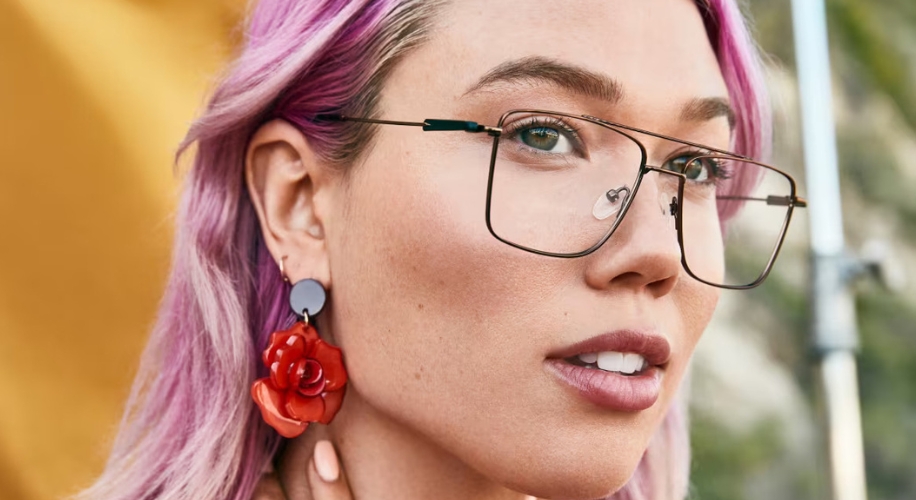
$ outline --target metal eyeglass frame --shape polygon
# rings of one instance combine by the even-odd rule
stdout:
[[[490,162],[486,202],[486,226],[493,237],[506,244],[525,251],[541,255],[560,258],[575,258],[585,256],[597,250],[611,237],[625,216],[645,175],[650,172],[676,176],[679,182],[678,193],[669,206],[670,214],[676,218],[676,227],[681,254],[681,264],[691,277],[705,284],[719,288],[740,290],[754,288],[763,282],[770,272],[782,246],[794,208],[803,208],[807,206],[807,201],[797,195],[796,180],[789,174],[774,167],[735,153],[605,120],[589,115],[580,115],[546,110],[520,109],[505,112],[500,118],[496,126],[486,126],[473,121],[446,119],[426,119],[421,122],[386,120],[345,116],[337,114],[322,114],[315,117],[321,120],[355,122],[373,124],[421,127],[423,131],[462,131],[470,133],[485,133],[494,138]],[[523,246],[503,238],[496,233],[491,224],[490,215],[493,181],[499,142],[505,120],[510,116],[518,113],[549,114],[587,121],[609,129],[630,139],[639,147],[641,154],[639,173],[631,192],[626,198],[613,225],[597,243],[585,250],[573,253],[554,253]],[[686,174],[647,164],[648,153],[640,141],[620,129],[691,146],[709,152],[693,157],[687,164],[698,159],[730,159],[750,163],[780,174],[788,180],[791,193],[787,196],[770,196],[765,199],[746,197],[717,197],[723,199],[766,201],[767,205],[786,206],[787,210],[777,241],[763,271],[752,283],[744,285],[726,285],[705,280],[694,273],[687,262],[683,235],[682,204],[678,202],[684,198],[684,186],[687,179]]]

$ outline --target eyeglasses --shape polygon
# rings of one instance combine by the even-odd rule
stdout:
[[[620,225],[647,175],[657,175],[653,188],[666,215],[674,216],[682,266],[691,277],[712,286],[730,289],[747,289],[759,285],[768,275],[782,245],[794,208],[806,206],[806,201],[796,195],[796,182],[788,173],[734,153],[608,121],[592,116],[540,110],[514,110],[504,113],[495,127],[468,121],[435,119],[413,122],[350,117],[338,115],[320,115],[319,119],[417,127],[425,131],[461,131],[487,134],[493,138],[486,198],[486,225],[492,235],[504,243],[531,253],[560,258],[573,258],[588,255],[603,245]],[[646,147],[635,138],[636,134],[666,141],[676,148],[659,166],[649,165]],[[709,257],[724,254],[724,259]]]

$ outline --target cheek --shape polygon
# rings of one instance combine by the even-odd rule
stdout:
[[[693,196],[686,195],[682,202],[684,245],[684,256],[691,271],[699,277],[707,281],[720,283],[724,281],[725,272],[724,249],[721,226],[716,204],[711,195]]]
[[[676,338],[671,338],[674,355],[670,361],[665,382],[666,387],[665,394],[672,395],[678,391],[697,345],[710,321],[715,310],[722,290],[700,283],[683,272],[678,285],[672,293],[673,299],[673,307],[677,310],[672,312],[667,317],[676,318],[681,324],[671,326],[671,331],[680,332]]]
[[[428,341],[431,336],[428,328],[435,326],[472,332],[472,325],[499,323],[511,324],[532,311],[526,309],[528,301],[544,302],[535,290],[556,288],[560,274],[545,266],[543,259],[500,243],[487,230],[485,218],[486,196],[491,142],[488,138],[457,133],[440,135],[415,133],[387,138],[394,145],[387,150],[374,152],[371,162],[361,166],[353,175],[343,219],[335,225],[343,230],[328,236],[334,246],[332,268],[336,295],[359,302],[360,310],[347,310],[348,314],[368,315],[362,311],[377,311],[379,324],[395,323],[403,330],[417,333],[416,341]],[[468,342],[467,334],[448,340]],[[533,266],[538,266],[538,273],[531,273]],[[424,139],[423,148],[415,145]]]
[[[378,403],[396,413],[406,407],[417,408],[420,399],[429,403],[431,390],[444,393],[431,396],[447,404],[449,387],[478,386],[486,393],[487,375],[512,356],[510,339],[498,334],[528,315],[535,297],[519,285],[525,275],[520,272],[519,261],[527,258],[495,240],[486,230],[484,215],[488,159],[458,154],[442,155],[461,159],[445,166],[434,158],[417,158],[373,153],[373,163],[361,166],[352,179],[346,221],[342,221],[345,232],[329,236],[332,247],[332,292],[335,303],[335,330],[352,365],[354,385],[368,398],[378,398]],[[448,411],[459,412],[474,402],[465,402]],[[423,409],[438,418],[439,407]]]

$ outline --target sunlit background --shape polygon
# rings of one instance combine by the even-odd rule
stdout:
[[[175,148],[240,36],[235,28],[244,14],[244,0],[0,0],[0,499],[50,500],[73,492],[100,472],[166,278],[179,176],[172,171]],[[916,87],[916,3],[911,0],[827,0],[847,240],[853,252],[879,240],[894,256],[886,269],[890,278],[908,277],[904,287],[892,292],[876,279],[858,284],[858,309],[862,342],[860,378],[870,499],[899,500],[916,498]],[[707,500],[824,498],[828,487],[816,382],[808,350],[807,223],[803,213],[793,223],[786,250],[765,286],[750,292],[725,292],[721,309],[696,355],[692,385],[694,461],[692,498]],[[754,17],[759,41],[769,56],[769,75],[777,114],[775,163],[803,180],[789,0],[752,0],[744,5]]]

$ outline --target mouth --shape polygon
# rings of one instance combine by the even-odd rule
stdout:
[[[650,408],[658,399],[661,388],[661,380],[670,357],[670,345],[663,337],[629,330],[622,330],[597,336],[554,352],[545,361],[545,365],[561,384],[594,405],[614,411],[635,412]]]

